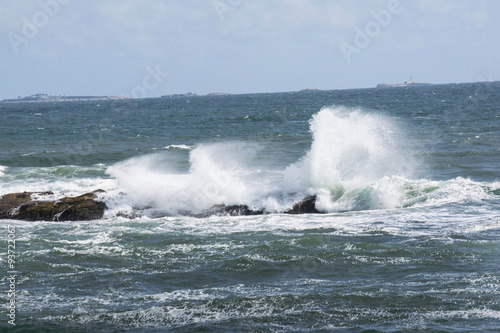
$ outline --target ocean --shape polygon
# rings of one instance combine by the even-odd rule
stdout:
[[[0,103],[0,194],[28,191],[54,191],[49,199],[83,194],[100,188],[107,192],[98,195],[109,207],[101,220],[69,222],[3,220],[0,255],[2,272],[0,331],[25,332],[498,332],[500,328],[500,82],[414,87],[203,96],[99,101]],[[217,205],[243,205],[265,211],[265,215],[193,217]],[[316,207],[326,214],[284,214],[293,204],[310,195],[317,195]],[[15,253],[7,251],[15,239]]]

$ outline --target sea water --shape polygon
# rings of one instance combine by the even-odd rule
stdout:
[[[104,189],[99,198],[109,207],[101,220],[80,222],[29,222],[5,220],[0,258],[3,265],[0,328],[20,331],[123,332],[361,332],[452,331],[497,332],[500,328],[500,88],[498,82],[385,89],[368,89],[98,101],[23,103],[0,103],[0,194],[27,191],[54,191],[50,199]],[[8,231],[15,230],[16,243],[15,326],[10,321]],[[259,216],[228,216],[192,217],[220,204],[245,205],[267,213]],[[289,215],[282,213],[309,195],[317,195],[316,207],[326,214]]]

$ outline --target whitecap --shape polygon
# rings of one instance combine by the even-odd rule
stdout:
[[[186,145],[180,144],[182,145],[170,145],[163,148],[164,149],[169,149],[173,148],[189,150],[192,148]]]

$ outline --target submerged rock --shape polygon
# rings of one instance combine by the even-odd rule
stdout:
[[[0,219],[11,219],[31,221],[75,221],[101,219],[106,208],[106,203],[96,200],[97,193],[106,192],[103,190],[97,190],[75,197],[65,197],[54,201],[32,200],[32,194],[45,195],[54,194],[51,192],[28,192],[7,194],[0,197]]]

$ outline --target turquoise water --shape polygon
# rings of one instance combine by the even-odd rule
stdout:
[[[23,191],[53,191],[55,196],[75,195],[101,188],[107,191],[100,197],[109,205],[103,219],[89,222],[38,222],[6,221],[1,256],[4,267],[3,289],[7,290],[7,224],[14,226],[17,239],[16,327],[17,331],[148,332],[355,332],[457,331],[496,332],[500,326],[500,180],[500,83],[490,82],[413,88],[321,91],[88,102],[0,104],[0,194]],[[268,213],[260,216],[194,218],[190,216],[220,204],[245,204]],[[318,195],[317,207],[328,214],[282,215],[298,200],[312,194]],[[7,317],[10,298],[4,293],[0,298],[5,307],[1,328],[11,328]]]

